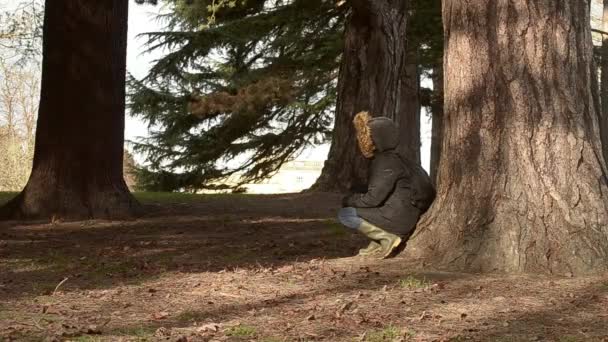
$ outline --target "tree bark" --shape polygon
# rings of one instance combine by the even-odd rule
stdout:
[[[43,58],[40,107],[37,126],[35,152],[31,177],[22,193],[0,210],[0,216],[4,218],[114,219],[131,217],[138,212],[139,205],[129,192],[122,176],[124,132],[126,58],[128,1],[120,0],[46,0],[43,33]]]
[[[407,1],[399,0],[374,1],[370,0],[353,0],[352,10],[346,25],[344,37],[344,49],[340,72],[335,124],[331,148],[321,175],[311,190],[332,191],[345,191],[357,184],[362,184],[366,182],[368,163],[358,151],[352,120],[355,114],[361,111],[368,111],[374,116],[384,116],[392,118],[403,128],[402,150],[412,159],[419,160],[419,119],[420,107],[418,102],[414,102],[418,95],[417,68],[410,60],[408,68],[408,56],[406,35],[407,17]]]
[[[391,117],[400,128],[400,145],[399,150],[402,155],[406,156],[411,160],[420,163],[421,158],[420,153],[421,146],[420,129],[421,106],[420,93],[420,71],[417,54],[414,47],[408,46],[408,50],[404,77],[402,82],[405,89],[402,92],[401,108],[398,112],[394,113]]]
[[[439,167],[437,199],[410,241],[407,253],[424,264],[449,269],[473,271],[538,272],[560,274],[579,274],[605,271],[608,264],[608,207],[606,170],[601,151],[598,118],[592,97],[592,84],[595,73],[592,68],[593,50],[586,2],[577,0],[536,1],[532,0],[483,0],[472,2],[445,0],[443,10],[445,37],[445,74],[444,153]]]
[[[442,150],[443,136],[443,68],[441,64],[437,65],[433,70],[432,80],[433,84],[433,93],[431,101],[432,129],[431,136],[430,176],[434,186],[437,186],[437,173]]]
[[[600,70],[601,78],[600,87],[601,85],[600,94],[601,111],[600,114],[600,133],[602,144],[602,148],[604,160],[608,160],[608,35],[602,35],[601,61]],[[602,29],[604,32],[608,32],[608,0],[603,0],[603,8]]]

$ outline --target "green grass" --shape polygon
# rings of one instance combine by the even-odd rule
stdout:
[[[256,328],[250,326],[244,325],[240,325],[231,328],[226,331],[226,335],[228,336],[235,337],[248,338],[252,338],[256,336],[257,332]]]
[[[156,328],[150,327],[137,326],[135,327],[128,327],[120,328],[116,330],[109,332],[109,334],[114,335],[125,337],[134,338],[140,341],[146,341],[151,340],[154,336],[155,331],[156,333]]]
[[[166,192],[133,192],[134,196],[140,201],[146,203],[194,203],[203,201],[209,199],[234,198],[241,198],[255,195],[245,194],[196,194],[188,193]]]
[[[7,202],[18,194],[17,192],[0,192],[0,205],[1,205]]]
[[[208,315],[203,312],[197,311],[184,311],[175,317],[176,321],[187,323],[200,321],[206,318]]]
[[[581,341],[581,340],[574,336],[571,336],[567,335],[567,336],[560,337],[558,341],[561,342],[576,342]]]
[[[101,337],[89,335],[83,335],[77,337],[68,339],[68,341],[77,342],[99,342],[104,340]]]
[[[399,281],[399,285],[403,288],[412,289],[418,289],[427,287],[431,285],[430,281],[429,281],[425,278],[420,279],[410,275],[406,278]]]
[[[347,229],[341,225],[341,224],[334,220],[325,220],[324,223],[328,230],[328,234],[331,236],[340,237],[347,235]]]
[[[241,198],[256,195],[246,194],[194,194],[188,193],[166,192],[133,192],[134,196],[140,201],[146,203],[194,203],[203,201],[209,199],[234,198]],[[0,205],[1,205],[7,202],[18,194],[18,192],[0,192]]]
[[[285,340],[286,339],[281,339],[273,337],[272,337],[261,338],[260,342],[284,342]]]
[[[370,332],[366,334],[365,341],[368,342],[389,342],[394,340],[402,336],[402,332],[395,326],[390,325],[382,329]],[[413,337],[414,332],[408,332],[406,337]]]

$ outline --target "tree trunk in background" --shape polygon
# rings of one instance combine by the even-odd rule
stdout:
[[[432,80],[433,84],[433,90],[431,102],[432,126],[431,148],[430,163],[430,175],[433,185],[437,186],[437,173],[442,150],[443,138],[443,103],[444,99],[443,94],[444,94],[443,87],[443,68],[441,64],[438,64],[433,70]]]
[[[347,22],[344,37],[345,44],[340,72],[336,116],[332,145],[321,175],[311,190],[328,191],[345,191],[358,184],[366,184],[368,162],[358,150],[352,119],[359,111],[368,111],[374,116],[387,116],[400,123],[401,127],[405,127],[404,136],[412,138],[402,142],[407,145],[403,150],[409,150],[411,159],[419,159],[419,153],[414,146],[420,146],[419,133],[419,104],[413,104],[418,108],[410,110],[412,94],[408,94],[408,89],[412,87],[412,80],[418,76],[408,72],[408,57],[406,49],[407,1],[399,0],[378,1],[366,0],[351,0],[352,12]]]
[[[424,264],[450,269],[476,271],[535,272],[562,274],[579,274],[605,271],[608,264],[608,205],[606,172],[601,152],[598,117],[592,98],[592,82],[596,74],[592,69],[593,54],[587,4],[578,0],[537,1],[533,0],[483,0],[472,2],[445,0],[443,10],[445,37],[445,74],[444,153],[439,167],[437,199],[413,236],[406,251]]]
[[[420,71],[416,51],[412,51],[415,47],[408,47],[407,64],[405,67],[405,76],[403,80],[403,85],[405,88],[402,92],[401,109],[392,117],[399,126],[400,130],[400,153],[406,156],[415,162],[420,163],[420,149],[421,145],[420,128],[421,105],[420,96]]]
[[[69,1],[47,0],[45,7],[43,46],[43,61],[40,108],[37,126],[35,152],[32,172],[27,185],[22,193],[0,210],[2,218],[44,218],[79,219],[101,218],[106,219],[132,217],[140,207],[129,192],[122,176],[124,130],[126,56],[128,1],[118,0],[75,0]]]
[[[600,84],[601,88],[600,99],[601,106],[600,125],[600,130],[604,160],[608,162],[608,35],[602,35],[601,62],[600,68],[601,80]],[[608,32],[608,0],[603,0],[603,8],[602,29],[604,32]]]

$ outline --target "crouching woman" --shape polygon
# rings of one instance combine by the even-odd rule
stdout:
[[[364,157],[372,159],[370,169],[367,192],[354,194],[343,198],[343,207],[339,212],[338,217],[341,223],[347,227],[357,230],[367,236],[371,241],[368,247],[360,250],[358,254],[362,256],[373,255],[382,258],[387,258],[394,255],[403,241],[412,234],[421,215],[428,209],[435,197],[435,191],[428,175],[419,164],[409,160],[398,153],[399,139],[399,130],[391,119],[384,117],[373,118],[366,112],[361,112],[355,116],[354,121],[359,147]]]

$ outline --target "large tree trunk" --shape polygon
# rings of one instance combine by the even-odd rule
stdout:
[[[603,155],[605,160],[608,160],[608,35],[602,35],[602,42],[600,68],[601,72],[601,86],[600,97],[601,101],[600,124],[600,132],[602,144]],[[604,32],[608,32],[608,0],[603,0],[603,8],[602,29]]]
[[[432,78],[433,86],[433,94],[431,100],[432,129],[431,136],[430,171],[430,175],[433,185],[437,186],[437,173],[442,150],[443,138],[443,100],[444,102],[443,93],[443,68],[441,65],[437,65],[433,70]]]
[[[368,111],[374,116],[387,116],[404,126],[403,149],[409,151],[411,159],[419,158],[419,133],[419,104],[411,101],[411,97],[417,97],[417,82],[415,88],[416,95],[408,92],[412,86],[412,80],[417,80],[417,74],[408,73],[408,66],[406,46],[407,0],[385,0],[381,1],[363,0],[352,0],[352,12],[347,22],[344,37],[345,43],[340,72],[336,116],[332,145],[321,175],[311,190],[334,191],[345,191],[357,184],[364,184],[366,180],[368,163],[358,151],[352,120],[354,115],[361,111]]]
[[[412,51],[415,47],[408,46],[408,52],[407,63],[405,67],[405,73],[402,85],[405,89],[402,91],[401,98],[400,110],[390,117],[398,124],[400,131],[400,145],[399,150],[402,155],[406,156],[413,161],[420,163],[420,149],[421,145],[420,130],[421,103],[420,96],[420,71],[416,51]]]
[[[533,0],[482,0],[471,2],[445,0],[443,10],[445,37],[445,74],[444,154],[440,161],[438,196],[430,211],[422,220],[408,247],[409,254],[423,263],[451,269],[475,271],[539,272],[563,274],[587,273],[606,270],[608,263],[608,191],[605,168],[600,145],[599,126],[591,91],[593,81],[591,32],[586,2],[578,0],[537,1]]]
[[[1,210],[0,216],[14,218],[59,218],[63,219],[126,218],[135,214],[139,206],[129,192],[122,175],[124,131],[126,55],[128,0],[47,0],[45,6],[41,98],[36,136],[35,152],[31,176],[23,192]]]

